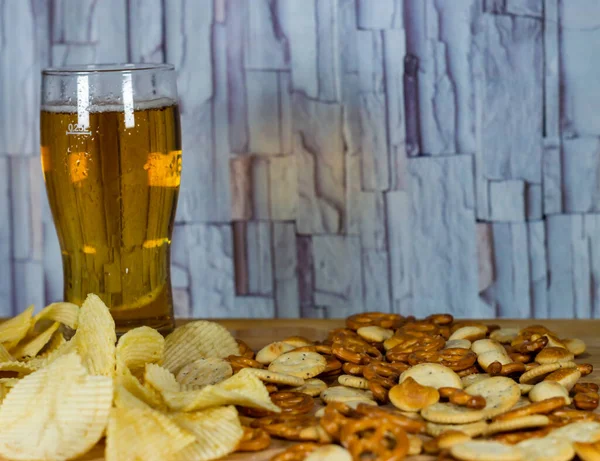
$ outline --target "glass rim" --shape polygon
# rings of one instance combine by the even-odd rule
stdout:
[[[104,64],[91,64],[73,65],[61,67],[53,67],[42,69],[42,75],[53,75],[57,76],[74,75],[85,75],[105,73],[119,73],[149,71],[172,71],[175,69],[173,65],[165,63],[108,63]]]

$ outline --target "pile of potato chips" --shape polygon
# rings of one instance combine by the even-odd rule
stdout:
[[[96,295],[89,295],[81,307],[68,303],[51,304],[34,316],[33,307],[0,325],[0,456],[9,460],[63,460],[76,458],[89,451],[105,436],[107,461],[148,460],[198,461],[216,459],[234,451],[243,433],[235,406],[281,411],[271,401],[266,387],[255,375],[242,371],[232,376],[230,370],[210,369],[212,373],[199,373],[200,382],[191,376],[198,367],[189,365],[201,361],[200,369],[208,369],[211,359],[240,354],[237,343],[226,329],[215,323],[203,321],[193,322],[177,329],[165,339],[155,330],[145,327],[133,329],[116,341],[115,325],[107,307]],[[207,376],[217,384],[205,383]]]

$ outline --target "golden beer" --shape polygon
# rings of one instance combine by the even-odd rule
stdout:
[[[181,145],[178,106],[169,99],[139,104],[129,111],[107,105],[90,106],[86,115],[86,124],[82,126],[76,109],[49,105],[41,108],[41,143],[42,165],[47,192],[61,248],[64,274],[64,294],[66,300],[81,305],[88,293],[96,293],[109,306],[119,333],[143,324],[166,332],[173,328],[173,312],[170,276],[170,245],[181,175]]]

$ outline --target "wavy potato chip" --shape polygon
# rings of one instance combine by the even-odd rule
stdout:
[[[54,322],[58,322],[74,330],[78,327],[78,322],[80,307],[75,304],[67,302],[56,302],[47,306],[32,318],[32,330],[45,329],[50,324]]]
[[[178,413],[170,417],[177,425],[192,433],[196,438],[195,442],[186,447],[175,455],[174,461],[206,461],[220,458],[234,451],[242,437],[244,432],[239,420],[237,410],[232,405],[223,407],[211,408],[199,412],[187,413]]]
[[[113,390],[112,378],[100,376],[90,376],[83,365],[80,357],[76,354],[70,354],[55,360],[52,364],[33,373],[17,382],[0,406],[0,455],[8,459],[31,460],[53,460],[74,458],[86,452],[96,444],[104,432],[112,404]]]
[[[173,458],[175,454],[193,443],[196,439],[194,435],[179,426],[164,414],[150,408],[135,407],[118,407],[111,410],[106,437],[105,461],[161,461]]]
[[[165,340],[161,334],[156,330],[145,326],[132,329],[119,338],[116,349],[117,372],[120,367],[126,366],[134,375],[144,372],[147,363],[162,363],[164,344]]]
[[[60,326],[60,322],[55,322],[45,330],[23,343],[20,343],[13,349],[12,354],[17,360],[25,357],[34,357],[49,343],[53,336]]]
[[[82,359],[83,364],[88,370],[90,374],[96,375],[113,376],[115,372],[115,346],[116,340],[115,323],[107,307],[99,297],[93,294],[89,294],[80,309],[79,318],[79,324],[76,333],[70,341]]]
[[[0,363],[14,361],[14,358],[2,344],[0,342]]]
[[[253,408],[258,408],[280,413],[280,408],[271,401],[268,391],[260,379],[250,372],[243,369],[238,373],[216,385],[209,385],[197,390],[187,390],[177,391],[163,390],[162,395],[169,408],[176,411],[196,411],[217,406],[230,405],[236,405]]]
[[[213,358],[199,359],[189,363],[180,369],[176,377],[177,381],[182,384],[191,388],[196,387],[196,388],[211,384],[216,384],[232,376],[233,371],[230,363],[223,359],[212,357]]]
[[[165,341],[164,356],[164,367],[176,375],[182,367],[187,364],[201,358],[224,358],[230,355],[239,355],[239,347],[236,341],[228,330],[222,326],[216,323],[207,321],[194,321],[177,328],[172,333],[168,335]]]
[[[9,351],[25,337],[32,325],[32,317],[34,306],[32,305],[18,315],[0,324],[0,341]]]
[[[144,377],[144,381],[156,390],[161,393],[165,391],[170,392],[180,392],[182,388],[181,384],[176,379],[174,375],[167,369],[155,364],[148,364],[146,367]]]

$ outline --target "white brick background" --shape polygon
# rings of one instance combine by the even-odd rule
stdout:
[[[338,317],[366,309],[422,315],[445,310],[464,317],[600,317],[600,65],[600,0],[0,0],[0,315],[9,315],[34,302],[37,306],[62,298],[60,251],[48,209],[38,159],[39,68],[77,63],[135,61],[172,63],[178,68],[184,150],[184,173],[172,251],[176,309],[179,316],[232,317]]]

